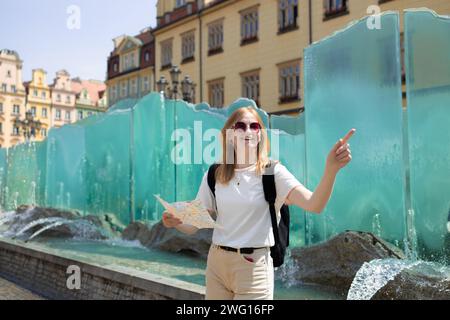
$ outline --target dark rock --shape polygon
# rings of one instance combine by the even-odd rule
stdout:
[[[426,273],[412,268],[412,269],[402,270],[394,279],[390,281],[374,295],[373,300],[450,300],[450,278],[446,277],[443,275]]]
[[[344,293],[348,292],[351,284],[357,272],[364,263],[376,259],[393,258],[404,259],[403,253],[397,248],[370,233],[360,232],[348,231],[338,235],[323,243],[308,247],[292,249],[291,254],[293,260],[298,267],[298,271],[294,275],[295,280],[300,282],[327,286]]]
[[[27,205],[22,205],[16,208],[16,214],[21,215],[22,221],[29,222],[39,219],[46,218],[55,217],[59,217],[67,219],[75,219],[81,217],[80,213],[77,211],[73,211],[57,209],[52,208],[36,207],[31,206]]]
[[[186,252],[193,253],[205,259],[207,257],[212,237],[212,229],[200,229],[195,235],[187,235],[178,231],[179,230],[165,228],[161,221],[152,226],[149,226],[141,222],[134,222],[127,227],[122,234],[122,238],[126,240],[139,240],[141,244],[149,248],[155,248],[161,250],[178,253],[179,252]]]

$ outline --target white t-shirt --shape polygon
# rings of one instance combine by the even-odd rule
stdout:
[[[268,202],[265,200],[262,180],[262,176],[256,174],[256,164],[244,169],[235,169],[235,175],[226,186],[216,181],[215,191],[217,203],[217,213],[215,207],[214,196],[209,187],[207,181],[207,171],[203,177],[196,199],[199,199],[206,208],[216,212],[217,216],[216,222],[223,227],[223,229],[215,228],[213,232],[213,238],[212,240],[214,244],[237,248],[250,247],[265,247],[274,245],[274,241],[269,206]],[[301,184],[280,162],[274,167],[275,182],[277,195],[275,204],[278,220],[280,219],[280,208],[284,203],[290,191]]]

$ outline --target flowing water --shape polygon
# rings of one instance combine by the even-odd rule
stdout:
[[[419,272],[428,276],[437,276],[441,279],[445,279],[450,280],[450,267],[433,262],[390,259],[376,259],[369,262],[364,263],[357,273],[352,283],[349,291],[347,295],[347,300],[369,300],[381,289],[402,272],[406,270],[414,272]]]

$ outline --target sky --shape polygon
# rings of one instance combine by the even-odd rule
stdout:
[[[33,69],[42,68],[47,71],[47,82],[52,84],[56,71],[66,69],[72,77],[78,77],[86,79],[106,80],[106,72],[107,58],[113,49],[113,43],[112,39],[123,34],[136,35],[144,28],[156,26],[156,0],[7,0],[0,0],[0,49],[8,49],[17,51],[23,61],[23,68],[22,73],[23,81],[31,80]]]

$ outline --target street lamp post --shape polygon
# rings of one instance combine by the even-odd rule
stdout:
[[[177,66],[173,66],[170,72],[171,82],[171,86],[169,86],[169,83],[164,76],[161,76],[160,80],[157,81],[157,88],[158,92],[163,92],[165,96],[176,100],[180,91],[179,88],[181,84],[181,92],[183,100],[189,102],[193,102],[194,98],[194,89],[196,85],[189,76],[185,76],[181,83],[179,79],[182,72]]]
[[[19,128],[19,130],[22,129],[25,140],[28,141],[32,138],[30,137],[36,137],[37,133],[37,131],[41,129],[42,125],[40,121],[38,120],[34,120],[34,117],[31,111],[27,111],[24,120],[20,120],[18,115],[15,119],[14,122],[15,127]]]

